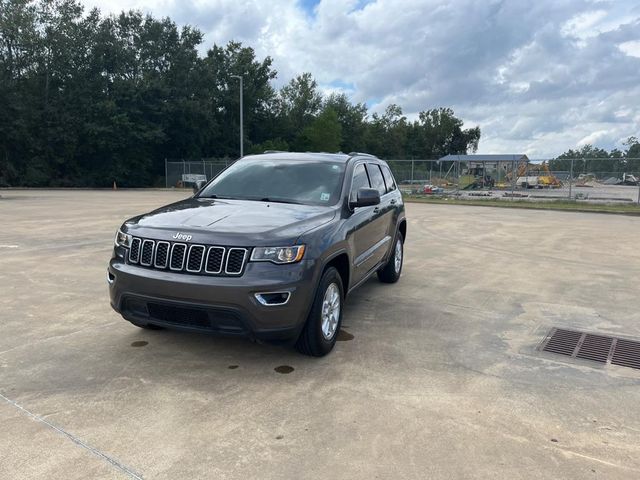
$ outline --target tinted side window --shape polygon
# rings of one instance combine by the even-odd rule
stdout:
[[[368,164],[367,167],[371,181],[372,187],[373,188],[378,190],[381,196],[385,194],[386,190],[384,181],[382,173],[379,166],[374,164]]]
[[[395,182],[389,168],[383,165],[382,170],[386,186],[387,188],[387,192],[389,192],[395,190],[396,188]]]
[[[357,198],[357,191],[361,188],[370,188],[370,184],[364,164],[360,164],[355,167],[353,174],[353,177],[351,190],[350,195],[350,200],[355,201]]]

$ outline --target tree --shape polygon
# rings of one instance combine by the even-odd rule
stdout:
[[[389,105],[382,114],[368,115],[366,104],[353,102],[344,94],[322,95],[310,72],[294,77],[277,92],[271,83],[277,76],[270,57],[258,58],[253,49],[238,42],[212,46],[203,57],[199,52],[204,35],[190,26],[179,27],[169,18],[158,19],[135,10],[104,16],[96,9],[86,12],[79,0],[0,0],[0,185],[57,186],[110,186],[115,179],[120,186],[148,186],[163,182],[164,158],[236,157],[239,151],[239,82],[234,76],[243,76],[244,141],[247,151],[279,150],[368,151],[384,158],[433,157],[443,153],[459,153],[476,148],[480,135],[479,128],[465,130],[450,109],[426,110],[417,121],[409,122],[398,105]],[[637,150],[634,142],[627,153]]]
[[[407,122],[407,118],[403,115],[402,108],[395,104],[388,105],[382,115],[374,113],[367,132],[367,151],[378,155],[384,158],[404,158],[406,155],[404,147],[406,142],[409,127]]]
[[[415,127],[419,130],[418,137],[421,142],[421,154],[426,158],[439,158],[448,154],[465,154],[470,150],[474,153],[477,149],[481,134],[479,127],[462,130],[463,122],[455,116],[453,111],[449,108],[438,108],[425,111],[419,113],[419,122]]]
[[[361,103],[352,104],[344,93],[331,93],[324,101],[324,110],[330,109],[334,111],[340,124],[342,133],[342,138],[340,150],[344,152],[363,151],[366,149],[365,143],[367,108],[365,104]]]
[[[317,90],[317,83],[313,78],[310,73],[303,73],[292,80],[280,90],[276,103],[276,109],[279,120],[280,128],[278,132],[296,151],[303,147],[305,141],[301,135],[305,128],[309,126],[319,112],[322,104],[322,96]]]
[[[339,151],[342,139],[342,128],[335,110],[326,107],[319,116],[312,121],[312,123],[305,128],[300,136],[299,141],[302,150],[311,151],[334,152]]]
[[[232,76],[243,76],[243,106],[244,134],[250,147],[251,142],[259,143],[275,137],[273,125],[273,111],[271,106],[275,98],[275,93],[270,83],[278,74],[272,68],[272,59],[268,57],[261,61],[256,59],[255,51],[249,47],[244,47],[238,42],[229,42],[225,48],[215,45],[208,52],[202,63],[201,78],[197,79],[199,87],[197,98],[201,101],[205,100],[209,105],[209,113],[215,120],[216,127],[205,148],[208,152],[215,151],[218,156],[237,156],[239,152],[238,138],[239,134],[239,81]]]
[[[624,161],[620,153],[615,150],[610,153],[606,150],[589,145],[585,145],[576,150],[571,149],[549,162],[550,169],[557,171],[570,171],[572,161],[573,163],[573,172],[577,174],[582,173],[598,173],[615,175],[623,169]]]
[[[625,163],[625,167],[628,172],[632,172],[636,174],[640,174],[640,143],[637,137],[631,135],[623,144],[628,147],[625,156],[627,159]]]

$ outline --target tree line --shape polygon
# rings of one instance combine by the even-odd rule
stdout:
[[[631,136],[623,143],[627,150],[623,151],[615,148],[610,151],[590,145],[585,145],[578,149],[570,149],[549,162],[550,170],[570,172],[572,161],[574,173],[609,173],[613,174],[626,173],[640,173],[640,142],[637,137]]]
[[[447,154],[463,154],[476,151],[481,134],[479,126],[466,129],[450,108],[424,109],[415,120],[408,120],[399,105],[390,105],[381,113],[370,113],[366,104],[352,102],[347,95],[338,93],[323,95],[311,73],[302,73],[277,90],[274,85],[277,74],[270,57],[258,58],[252,48],[233,41],[223,46],[215,45],[200,55],[203,34],[191,26],[178,27],[170,18],[157,18],[134,11],[104,16],[96,9],[87,12],[77,0],[0,0],[0,186],[110,186],[114,180],[121,186],[163,185],[164,159],[238,158],[239,148],[239,74],[243,79],[245,152],[255,153],[267,150],[369,152],[386,159],[436,159]],[[590,146],[568,151],[549,163],[553,170],[569,170],[570,159],[603,158],[607,161],[578,161],[573,164],[576,171],[608,172],[640,171],[640,147],[636,137],[629,137],[626,151],[607,151]]]
[[[86,12],[78,0],[0,0],[0,186],[109,186],[116,180],[120,186],[145,186],[162,184],[165,158],[237,157],[239,153],[239,82],[234,76],[243,76],[245,153],[268,150],[365,151],[387,158],[436,158],[448,154],[475,151],[480,139],[480,127],[466,129],[450,108],[425,109],[414,122],[407,119],[398,105],[389,105],[383,113],[369,113],[365,103],[353,103],[345,94],[322,95],[311,73],[302,73],[278,90],[273,85],[277,75],[270,57],[258,58],[252,48],[233,41],[224,46],[215,45],[201,55],[198,50],[204,39],[200,31],[190,26],[179,27],[169,18],[158,18],[135,11],[105,16],[96,9]]]

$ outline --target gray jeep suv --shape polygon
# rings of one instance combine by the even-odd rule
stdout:
[[[166,328],[250,337],[260,341],[292,343],[304,354],[322,357],[333,349],[341,323],[345,296],[376,273],[382,282],[395,283],[401,275],[406,225],[404,203],[388,165],[374,156],[359,153],[339,154],[271,152],[242,158],[199,189],[194,196],[126,221],[117,232],[107,275],[112,307],[131,323],[142,328]]]

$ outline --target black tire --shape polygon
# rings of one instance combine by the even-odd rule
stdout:
[[[131,321],[132,325],[133,325],[139,328],[147,330],[163,330],[163,327],[158,326],[153,324],[140,324],[132,322]]]
[[[344,293],[342,280],[337,270],[333,267],[329,267],[325,271],[322,276],[317,289],[312,307],[303,329],[296,343],[296,348],[299,352],[310,356],[321,357],[327,355],[334,347],[342,321],[342,317],[344,300]],[[339,296],[339,311],[337,323],[330,338],[326,338],[322,330],[322,311],[326,293],[332,285],[336,285]]]
[[[404,241],[402,233],[398,231],[394,242],[390,256],[387,262],[377,273],[379,280],[384,283],[396,283],[401,276],[404,256],[403,243]],[[396,269],[396,249],[400,248],[400,262],[399,269]]]

